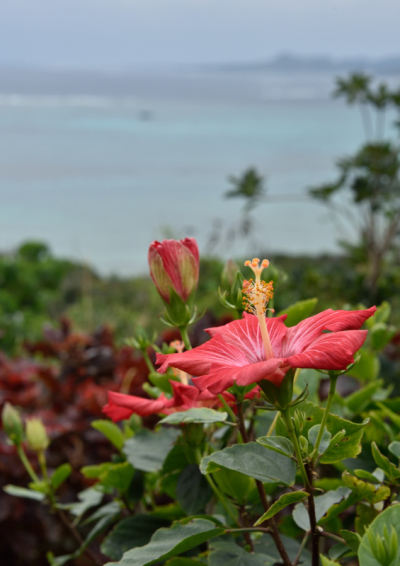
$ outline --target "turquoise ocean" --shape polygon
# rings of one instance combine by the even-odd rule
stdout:
[[[146,253],[149,242],[171,235],[176,237],[191,236],[197,237],[202,251],[225,257],[257,253],[259,249],[295,253],[317,253],[337,250],[336,239],[343,236],[321,206],[302,198],[307,188],[334,179],[336,159],[356,150],[365,138],[358,110],[331,98],[335,77],[322,74],[227,73],[198,71],[139,72],[127,92],[0,93],[0,249],[6,252],[27,239],[45,240],[58,255],[87,261],[102,273],[133,274],[146,272]],[[242,202],[222,197],[229,188],[228,175],[238,176],[251,165],[265,176],[268,194],[276,196],[253,212],[253,239],[232,237],[240,218]],[[295,195],[283,201],[278,200],[285,194]]]

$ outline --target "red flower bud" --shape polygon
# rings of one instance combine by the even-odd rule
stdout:
[[[199,252],[196,240],[193,238],[186,238],[180,241],[174,240],[165,240],[162,242],[154,241],[149,248],[148,259],[150,270],[150,274],[162,298],[168,303],[170,302],[170,289],[173,289],[182,300],[186,302],[190,295],[197,287],[199,272]]]

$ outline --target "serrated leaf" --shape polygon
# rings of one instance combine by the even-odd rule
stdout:
[[[146,429],[142,430],[124,443],[123,452],[134,468],[144,471],[153,472],[160,470],[166,457],[172,448],[175,442],[181,433],[180,430],[169,428],[162,428],[156,432],[152,432]]]
[[[318,448],[318,454],[323,454],[327,450],[330,445],[331,440],[332,436],[329,431],[325,428],[323,432],[319,447]],[[308,432],[308,440],[314,448],[317,440],[317,438],[321,427],[322,426],[318,424],[311,428]]]
[[[141,514],[126,518],[119,522],[105,538],[100,547],[102,553],[114,560],[120,560],[125,552],[133,548],[147,545],[152,536],[158,529],[170,525],[167,520],[154,517],[147,515]]]
[[[214,537],[219,536],[224,533],[224,529],[216,526],[212,521],[201,519],[195,519],[187,523],[179,522],[174,523],[171,528],[163,528],[156,531],[147,545],[130,550],[124,554],[121,561],[117,563],[110,563],[105,566],[114,566],[119,563],[123,566],[149,566],[166,560],[171,557],[184,553]]]
[[[279,312],[277,316],[280,316],[287,313],[287,317],[285,321],[285,325],[289,327],[293,326],[297,324],[306,318],[309,317],[314,310],[318,301],[318,298],[313,298],[304,300],[295,303],[286,309]]]
[[[54,490],[56,491],[65,480],[69,477],[72,472],[72,468],[70,464],[66,463],[61,465],[54,471],[54,472],[51,477],[51,483]]]
[[[286,457],[271,450],[267,449],[260,444],[253,442],[246,444],[238,444],[207,456],[201,462],[200,468],[202,473],[211,473],[223,468],[233,470],[266,483],[279,483],[285,485],[291,485],[295,482],[296,467],[294,462]]]
[[[256,441],[267,448],[285,456],[290,457],[294,455],[294,448],[291,440],[283,436],[262,436],[264,437],[257,438]]]
[[[228,413],[224,412],[220,412],[213,409],[202,407],[204,408],[193,408],[186,411],[173,413],[163,418],[159,424],[172,424],[170,425],[189,423],[209,424],[223,422],[228,418]]]
[[[123,446],[124,440],[123,434],[118,425],[110,421],[106,420],[96,420],[91,423],[92,427],[100,432],[119,450],[121,450]]]
[[[276,515],[280,511],[289,505],[306,499],[309,495],[307,492],[300,491],[284,494],[276,501],[272,504],[266,513],[264,513],[260,519],[258,519],[254,526],[260,525],[260,524]]]
[[[212,491],[208,483],[200,471],[198,465],[194,464],[185,468],[181,473],[178,479],[176,487],[176,499],[188,516],[197,514],[202,511],[212,495]]]
[[[43,501],[45,498],[45,494],[41,492],[34,490],[8,484],[3,489],[6,493],[13,496],[36,500],[37,501]]]
[[[374,485],[361,480],[352,475],[348,472],[344,472],[342,475],[342,479],[346,486],[348,487],[362,498],[366,500],[373,505],[377,503],[390,497],[391,492],[389,486],[381,486],[376,489]]]
[[[353,458],[357,456],[361,450],[361,440],[363,432],[363,427],[369,422],[359,423],[355,423],[348,421],[330,413],[327,420],[327,428],[334,439],[337,434],[345,430],[346,434],[340,441],[335,443],[331,442],[328,448],[320,459],[321,463],[332,463],[339,462],[347,458]],[[301,410],[306,413],[306,418],[302,434],[307,435],[309,430],[314,426],[321,423],[324,414],[324,410],[309,402],[301,403]],[[280,417],[277,422],[277,434],[288,437],[288,433],[284,424]]]

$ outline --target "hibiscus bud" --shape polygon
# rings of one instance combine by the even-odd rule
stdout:
[[[368,541],[375,559],[383,566],[390,564],[396,557],[398,545],[398,540],[395,528],[391,524],[391,531],[389,535],[388,525],[384,525],[383,530],[383,537],[378,533],[373,532],[370,527],[367,532]]]
[[[223,291],[219,289],[220,300],[224,307],[237,311],[240,318],[244,310],[243,303],[243,297],[242,293],[244,278],[237,264],[231,260],[228,260],[221,275],[221,284]]]
[[[304,458],[305,457],[308,455],[308,441],[302,434],[299,438],[299,443],[301,452]]]
[[[305,423],[306,415],[304,411],[300,411],[296,409],[294,413],[294,420],[296,431],[300,433],[303,429]]]
[[[49,445],[49,439],[45,428],[41,420],[37,418],[32,418],[27,421],[26,426],[26,436],[29,448],[34,451],[39,452],[46,450]]]
[[[162,242],[155,241],[149,246],[148,258],[150,273],[160,295],[168,305],[171,301],[171,291],[174,291],[185,304],[191,295],[197,288],[199,273],[199,252],[196,240],[193,238],[186,238],[180,241],[174,240],[165,240]]]
[[[18,412],[10,403],[6,402],[3,409],[2,413],[2,417],[3,427],[5,432],[9,438],[12,443],[17,445],[21,444],[24,434],[22,421]]]

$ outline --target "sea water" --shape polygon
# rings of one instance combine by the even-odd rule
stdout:
[[[135,274],[145,272],[147,247],[151,241],[170,235],[174,237],[195,236],[202,251],[226,257],[263,251],[299,253],[316,253],[335,250],[339,231],[322,206],[304,197],[308,188],[335,179],[335,160],[356,150],[365,139],[358,110],[330,97],[334,77],[305,75],[229,74],[222,71],[140,76],[127,93],[6,93],[0,96],[0,250],[7,250],[28,239],[47,241],[55,253],[88,262],[102,273]],[[224,193],[232,188],[228,176],[239,177],[248,167],[255,167],[265,178],[265,188],[271,199],[261,203],[251,214],[251,237],[238,235],[243,204],[240,200],[224,198]]]

